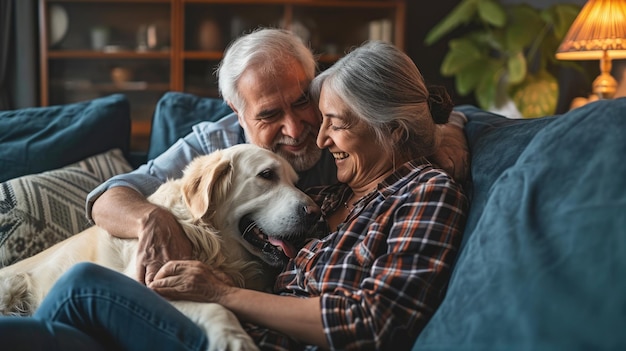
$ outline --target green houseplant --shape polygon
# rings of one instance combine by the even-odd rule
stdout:
[[[456,29],[461,35],[449,41],[449,49],[441,64],[441,73],[445,76],[455,76],[456,91],[463,96],[473,93],[481,108],[493,110],[500,108],[511,101],[523,117],[536,117],[555,113],[558,96],[558,82],[554,75],[560,65],[577,66],[569,61],[557,61],[554,53],[580,10],[580,6],[572,4],[556,4],[544,9],[538,9],[526,4],[502,4],[497,0],[462,0],[453,10],[430,30],[425,39],[426,45],[431,45]]]

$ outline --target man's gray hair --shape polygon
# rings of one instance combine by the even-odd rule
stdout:
[[[216,71],[218,78],[219,90],[223,99],[229,102],[237,109],[239,113],[243,114],[245,109],[245,103],[238,89],[238,81],[246,70],[252,66],[257,65],[266,72],[285,69],[283,63],[287,60],[294,59],[302,65],[308,78],[312,80],[316,72],[316,61],[311,51],[298,36],[288,30],[273,28],[261,28],[242,36],[232,42],[226,50],[223,58]]]

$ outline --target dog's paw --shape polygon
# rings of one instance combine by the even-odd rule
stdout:
[[[222,327],[217,327],[213,326],[208,333],[208,351],[254,351],[259,350],[249,335],[240,328],[230,328],[226,326]]]
[[[251,338],[244,330],[236,317],[232,312],[220,305],[212,303],[199,303],[183,301],[173,301],[172,304],[205,331],[208,341],[208,351],[246,351],[259,350]]]

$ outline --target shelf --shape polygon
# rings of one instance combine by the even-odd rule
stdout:
[[[197,60],[221,60],[223,56],[223,52],[219,51],[185,51],[182,55],[183,60],[184,59]]]
[[[88,50],[58,50],[56,51],[52,50],[48,52],[48,59],[66,59],[70,58],[73,59],[169,59],[171,55],[170,51],[152,52],[122,51],[114,52],[107,52]]]
[[[65,81],[63,82],[55,82],[51,83],[53,87],[60,89],[73,90],[88,90],[96,92],[109,93],[114,94],[112,93],[139,91],[147,91],[164,92],[170,89],[169,84],[163,83],[150,83],[143,81],[133,81],[118,83],[95,83],[88,81]]]
[[[99,3],[103,2],[112,3],[166,3],[171,3],[173,0],[48,0],[45,2],[52,3]]]
[[[181,91],[208,97],[219,97],[215,71],[228,44],[242,34],[260,27],[279,27],[291,29],[310,46],[323,69],[333,64],[348,50],[371,38],[373,25],[386,25],[385,39],[404,49],[405,0],[148,0],[38,0],[40,17],[40,102],[42,106],[67,103],[117,93],[127,94],[131,107],[133,151],[147,151],[152,114],[159,99],[166,91]],[[51,28],[56,31],[55,42],[51,41]],[[65,19],[66,32],[58,33]],[[57,14],[52,18],[49,11],[53,6]]]

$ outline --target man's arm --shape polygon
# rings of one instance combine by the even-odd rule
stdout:
[[[94,203],[92,209],[92,217],[95,223],[114,236],[122,238],[138,238],[139,242],[137,266],[137,280],[145,284],[149,284],[153,280],[156,273],[166,261],[178,259],[188,259],[192,257],[192,249],[191,244],[174,216],[167,210],[151,203],[141,194],[131,188],[120,186],[105,191]]]
[[[169,179],[179,178],[187,164],[201,152],[196,138],[193,133],[177,142],[164,153],[131,173],[119,175],[110,179],[92,191],[87,198],[87,215],[89,219],[112,235],[121,238],[137,238],[139,243],[136,272],[138,281],[145,284],[150,283],[161,266],[169,260],[191,258],[191,244],[174,216],[167,210],[151,203],[147,199],[160,185]]]
[[[193,158],[201,154],[207,154],[217,149],[227,147],[238,143],[241,132],[236,115],[232,114],[215,123],[204,122],[193,127],[193,132],[178,141],[165,152],[133,172],[113,177],[92,191],[87,198],[86,209],[88,218],[114,236],[122,238],[139,238],[137,270],[137,279],[143,283],[150,283],[158,269],[167,261],[177,259],[188,259],[191,255],[191,245],[179,224],[170,212],[147,201],[147,197],[155,191],[165,180],[180,178],[184,169]]]

